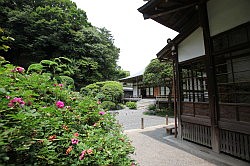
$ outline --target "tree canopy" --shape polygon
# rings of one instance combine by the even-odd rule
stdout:
[[[173,70],[171,62],[161,62],[157,59],[153,59],[148,66],[147,66],[143,75],[143,82],[146,84],[155,85],[153,86],[160,85],[167,85],[165,84],[170,81],[165,81],[167,80],[172,80],[173,74]],[[170,85],[168,84],[167,84],[168,87]]]
[[[10,45],[11,49],[8,53],[2,53],[6,59],[13,63],[27,68],[30,64],[37,63],[43,60],[49,60],[54,58],[63,57],[69,58],[72,62],[70,66],[73,72],[72,77],[75,81],[76,87],[78,88],[97,81],[116,80],[126,75],[125,71],[121,70],[117,64],[120,50],[115,46],[113,37],[107,29],[94,27],[87,19],[86,12],[78,8],[75,3],[69,0],[34,0],[30,1],[24,0],[0,0],[0,25],[5,30],[6,34],[13,37],[16,40]]]

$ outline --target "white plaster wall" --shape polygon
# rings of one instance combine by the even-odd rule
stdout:
[[[190,59],[204,55],[205,55],[204,39],[203,36],[203,29],[200,27],[196,30],[185,39],[178,45],[178,56],[179,62],[185,61]]]
[[[138,95],[138,88],[135,84],[133,87],[133,96],[137,97]]]
[[[247,22],[250,21],[250,0],[209,0],[207,4],[208,15],[209,21],[210,32],[211,36],[213,36],[220,33],[233,28],[239,25]]]

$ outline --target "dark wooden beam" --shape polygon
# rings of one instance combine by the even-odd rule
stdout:
[[[209,103],[209,107],[211,118],[211,142],[212,150],[218,153],[220,152],[220,144],[219,139],[220,141],[218,122],[218,109],[216,91],[216,84],[215,77],[214,60],[212,54],[212,49],[211,45],[212,45],[210,34],[209,23],[207,11],[206,1],[202,0],[201,0],[201,4],[199,6],[199,15],[200,25],[201,25],[203,29],[203,33],[206,58],[206,68],[208,80],[208,89]]]
[[[185,115],[181,115],[181,118],[183,122],[189,122],[187,123],[197,124],[205,126],[211,126],[211,120],[207,118],[202,118],[190,116]]]
[[[179,28],[182,23],[183,25],[183,22],[188,22],[188,19],[189,21],[192,15],[190,14],[194,11],[190,10],[188,10],[186,14],[185,13],[185,17],[184,15],[183,18],[178,20],[178,22],[177,20],[173,26],[173,29],[177,29],[175,28],[179,29],[181,28]]]
[[[227,130],[235,132],[238,132],[250,135],[250,127],[249,123],[245,122],[235,121],[219,121],[218,124],[221,129]]]
[[[144,15],[145,20],[146,19],[151,18],[151,19],[162,16],[176,12],[178,12],[178,11],[186,9],[194,6],[198,4],[196,3],[194,3],[180,7],[172,9],[164,9],[168,11],[160,12],[155,14],[149,15]]]

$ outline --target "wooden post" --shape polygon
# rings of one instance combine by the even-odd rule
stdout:
[[[179,139],[183,139],[182,134],[181,116],[181,95],[180,86],[181,88],[180,82],[180,78],[181,80],[180,75],[179,67],[178,56],[178,45],[175,45],[175,54],[173,58],[173,59],[175,66],[174,64],[175,75],[176,73],[175,78],[176,78],[175,82],[175,86],[176,90],[175,88],[176,107],[175,105],[177,120],[175,123],[175,129],[176,131],[174,132],[178,133],[177,136]],[[178,129],[177,126],[177,122],[178,121]]]
[[[144,118],[141,118],[141,129],[144,129]]]
[[[210,35],[209,22],[207,13],[207,9],[206,2],[208,1],[203,0],[199,7],[200,23],[203,29],[204,44],[205,48],[206,60],[206,68],[208,80],[208,89],[209,103],[209,107],[211,119],[211,142],[212,150],[215,152],[219,153],[220,151],[220,140],[219,136],[218,119],[218,108],[217,103],[216,86],[217,88],[216,82],[214,64],[214,59],[212,53],[211,43],[212,43]]]
[[[168,125],[168,115],[166,115],[166,125]]]
[[[174,113],[175,129],[175,138],[177,138],[177,99],[176,84],[176,63],[178,63],[177,61],[173,60],[173,85],[174,89],[173,87],[174,93]],[[171,53],[173,54],[171,55],[176,56],[176,52],[175,52],[176,50],[174,50],[174,52]],[[173,47],[175,48],[174,44]]]

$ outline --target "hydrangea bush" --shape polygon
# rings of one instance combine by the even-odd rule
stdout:
[[[129,154],[133,153],[133,148],[128,138],[122,132],[120,127],[112,115],[100,109],[99,103],[89,97],[83,96],[76,92],[70,91],[61,84],[52,79],[48,73],[40,74],[34,73],[27,75],[22,67],[15,67],[9,64],[1,63],[0,68],[0,99],[0,165],[68,165],[107,165],[120,166],[133,165],[133,161],[129,158]]]

